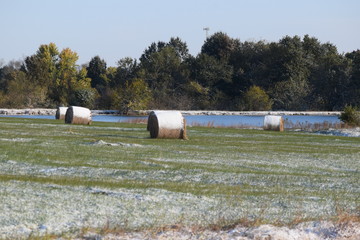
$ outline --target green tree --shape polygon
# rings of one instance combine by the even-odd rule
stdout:
[[[108,67],[106,71],[106,81],[108,84],[104,87],[97,89],[98,91],[98,97],[95,102],[95,104],[96,108],[101,109],[108,109],[117,108],[116,102],[117,88],[120,88],[120,84],[118,74],[118,68],[116,67]]]
[[[181,62],[179,58],[176,54],[173,48],[167,47],[160,51],[152,54],[149,60],[146,64],[146,74],[147,80],[152,88],[161,90],[162,91],[170,90],[171,88],[175,87],[177,78],[179,74]]]
[[[51,87],[56,77],[57,73],[56,65],[58,61],[59,53],[57,46],[53,43],[46,45],[41,45],[35,54],[25,59],[25,67],[27,72],[28,78],[32,80],[36,84],[40,85],[42,87]]]
[[[169,42],[168,42],[166,46],[173,48],[176,54],[181,60],[182,61],[186,61],[190,56],[188,48],[186,42],[184,42],[178,37],[174,38],[171,38]]]
[[[236,48],[240,45],[240,41],[239,40],[230,38],[228,35],[222,32],[218,32],[207,38],[201,49],[201,54],[206,54],[210,56],[214,57],[218,60],[228,62],[228,61]]]
[[[138,77],[144,79],[150,88],[152,92],[154,100],[152,103],[151,107],[156,108],[174,109],[179,107],[182,102],[178,100],[184,96],[183,87],[187,82],[189,76],[187,61],[183,60],[187,55],[187,48],[185,43],[181,42],[181,40],[177,38],[178,39],[171,39],[169,43],[160,42],[151,44],[149,48],[146,49],[140,60],[140,65],[137,74]]]
[[[225,63],[220,61],[213,57],[206,54],[199,54],[195,60],[192,64],[192,68],[193,72],[191,77],[197,81],[201,84],[206,87],[216,88],[220,88],[222,86],[226,83],[232,83],[232,70],[233,70],[231,66]]]
[[[76,80],[77,81],[73,84],[73,88],[91,88],[91,79],[87,77],[87,71],[85,66],[81,67],[83,68],[77,69]]]
[[[347,102],[348,104],[360,107],[360,50],[358,50],[350,53],[346,54],[347,60],[348,58],[351,62],[351,67],[349,83],[349,88],[348,86],[349,92],[349,99]]]
[[[106,72],[107,66],[105,60],[99,58],[101,57],[97,56],[96,56],[91,59],[87,68],[86,67],[87,73],[87,77],[91,79],[91,87],[96,88],[98,89],[107,85],[106,76]]]
[[[34,107],[39,105],[37,104],[45,104],[47,101],[47,92],[42,88],[38,85],[32,84],[23,71],[14,71],[11,75],[11,79],[9,79],[9,83],[6,92],[6,96],[2,104],[3,104],[7,107],[18,108],[29,108]]]
[[[316,64],[312,69],[310,77],[310,82],[313,89],[311,94],[313,97],[318,109],[327,110],[341,110],[349,100],[349,93],[351,65],[351,61],[337,52],[337,48],[333,45],[329,43],[321,44],[321,54]]]
[[[47,107],[52,106],[52,101],[51,97],[52,95],[52,91],[54,88],[57,75],[57,69],[56,65],[58,61],[59,53],[57,46],[53,43],[47,45],[45,44],[41,45],[35,54],[26,58],[24,64],[23,70],[26,72],[27,78],[31,81],[31,85],[35,85],[39,92],[39,93],[34,95],[46,95],[46,101],[42,100],[39,102],[33,101],[34,106],[42,106]]]
[[[68,105],[70,99],[71,93],[77,86],[78,76],[77,67],[76,63],[78,59],[77,53],[68,48],[64,48],[61,52],[59,56],[59,60],[57,63],[57,76],[53,90],[53,97],[55,101],[59,104],[64,105]]]
[[[83,67],[78,70],[78,66],[76,64],[78,57],[77,53],[68,48],[66,48],[59,52],[54,42],[47,45],[41,45],[35,54],[25,59],[24,70],[32,86],[37,92],[33,98],[33,104],[37,106],[48,105],[46,106],[54,105],[50,102],[57,104],[67,105],[72,97],[72,92],[76,90],[90,88],[90,78],[87,78],[87,70]],[[43,96],[45,93],[47,101],[44,101],[43,98],[36,98],[35,96]]]
[[[299,81],[297,82],[291,79],[287,81],[276,82],[270,89],[270,94],[275,104],[277,110],[306,110],[307,105],[306,98],[309,93],[309,89],[306,81]]]
[[[191,73],[190,78],[192,82],[196,82],[203,88],[207,88],[210,90],[207,92],[209,101],[209,105],[203,107],[214,109],[229,109],[230,105],[227,98],[226,93],[228,92],[232,82],[232,77],[233,71],[232,67],[226,63],[206,54],[199,54],[191,63]]]
[[[29,81],[27,80],[26,75],[24,72],[18,71],[14,71],[11,75],[6,93],[7,97],[7,99],[6,106],[16,108],[20,108],[29,107],[30,103],[30,97],[31,91],[28,87],[33,87],[33,85],[29,85]]]
[[[96,106],[95,105],[96,100],[99,96],[99,95],[96,89],[91,87],[91,79],[87,77],[87,71],[85,66],[84,66],[79,70],[77,71],[76,80],[71,83],[71,92],[69,92],[70,96],[69,97],[69,104],[71,105],[80,106],[92,109]]]
[[[18,70],[19,72],[22,64],[20,61],[10,61],[9,63],[1,68],[0,69],[0,90],[5,91],[9,88],[8,87],[9,81],[13,80],[14,77],[14,73],[15,75]]]
[[[143,65],[147,63],[147,62],[151,62],[151,55],[155,53],[160,52],[166,45],[166,43],[161,41],[159,41],[156,43],[153,42],[147,49],[145,49],[143,54],[141,55],[140,60],[141,64]]]
[[[269,88],[269,76],[268,74],[269,58],[271,55],[269,53],[270,49],[269,44],[263,41],[253,42],[247,41],[241,44],[236,48],[234,50],[229,63],[233,68],[233,82],[231,86],[231,91],[230,93],[232,97],[236,97],[243,94],[253,85],[261,86],[267,89]]]
[[[271,83],[270,92],[271,97],[274,101],[274,109],[291,110],[306,110],[307,107],[306,100],[310,91],[308,79],[310,72],[306,63],[305,52],[303,51],[302,42],[298,36],[292,37],[287,36],[280,40],[278,44],[272,46],[271,50],[273,54],[273,56],[278,58],[278,60],[272,62],[270,73],[269,75]]]
[[[1,85],[0,94],[1,96],[0,105],[4,107],[11,107],[18,108],[25,107],[48,106],[47,90],[39,85],[32,82],[32,81],[25,72],[24,67],[24,63],[19,61],[12,61],[1,69],[1,76],[0,81]]]
[[[112,87],[125,86],[126,82],[136,77],[136,76],[138,69],[138,65],[137,60],[129,57],[125,57],[125,58],[120,59],[117,64],[118,66],[116,70],[116,73],[110,82],[110,86]]]

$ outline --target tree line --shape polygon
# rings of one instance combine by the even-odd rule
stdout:
[[[81,66],[77,65],[78,54],[67,47],[60,51],[55,44],[41,45],[35,54],[27,57],[22,61],[14,61],[0,65],[0,107],[6,108],[51,107],[73,105],[83,106],[93,109],[117,109],[125,114],[132,110],[146,109],[219,110],[327,110],[340,110],[349,105],[360,106],[360,50],[340,54],[332,43],[321,43],[317,38],[306,35],[302,38],[298,36],[285,36],[277,42],[255,41],[242,42],[222,32],[217,32],[205,40],[200,52],[195,57],[190,54],[186,43],[179,38],[172,38],[167,42],[159,41],[153,43],[145,49],[139,59],[126,57],[119,60],[116,67],[107,67],[107,63],[98,56],[94,56],[88,63]]]

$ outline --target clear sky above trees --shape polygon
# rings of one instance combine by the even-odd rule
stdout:
[[[204,27],[210,27],[209,35],[222,30],[230,36],[244,41],[248,40],[255,41],[261,40],[276,41],[287,35],[297,35],[302,36],[306,34],[316,37],[322,42],[330,42],[336,46],[340,52],[350,52],[360,48],[360,15],[358,11],[360,7],[360,1],[356,0],[340,1],[336,0],[307,0],[299,1],[277,0],[272,1],[264,0],[188,0],[180,1],[158,0],[151,1],[145,0],[120,1],[116,0],[50,0],[0,0],[0,26],[1,30],[0,45],[0,61],[20,60],[33,54],[41,44],[55,43],[60,49],[69,48],[78,53],[79,57],[78,64],[82,64],[90,61],[92,57],[99,55],[110,66],[115,66],[118,60],[125,57],[139,58],[147,46],[156,41],[167,41],[172,37],[179,37],[186,42],[192,55],[197,55],[200,51],[205,39]]]

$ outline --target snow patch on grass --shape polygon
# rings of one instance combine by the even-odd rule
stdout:
[[[122,142],[112,143],[106,142],[102,140],[97,140],[99,141],[96,141],[88,144],[91,145],[99,145],[114,146],[131,147],[141,147],[143,146],[139,144],[123,143]]]
[[[27,236],[31,233],[38,234],[45,232],[59,234],[84,227],[101,227],[110,222],[111,225],[135,229],[137,228],[181,222],[203,222],[204,218],[209,221],[219,213],[213,211],[220,202],[211,198],[195,196],[187,193],[175,193],[159,189],[133,190],[122,189],[114,190],[95,188],[61,186],[12,181],[0,183],[2,191],[0,195],[0,238],[14,238]]]
[[[35,139],[29,138],[0,138],[0,141],[15,142],[30,142],[34,140]]]
[[[332,129],[320,131],[315,132],[318,134],[321,134],[337,136],[354,137],[360,137],[360,129],[358,126],[357,128],[349,129]]]

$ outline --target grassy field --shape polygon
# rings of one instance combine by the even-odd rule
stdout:
[[[188,128],[189,140],[165,139],[150,139],[145,124],[113,123],[94,122],[91,126],[67,125],[58,120],[0,118],[0,207],[0,238],[8,238],[19,235],[26,236],[33,234],[75,232],[87,227],[98,228],[106,226],[135,229],[173,224],[196,225],[226,225],[238,222],[251,222],[282,224],[291,224],[301,221],[332,219],[340,213],[360,214],[360,138],[329,136],[297,132],[270,132],[259,130],[194,127]]]

